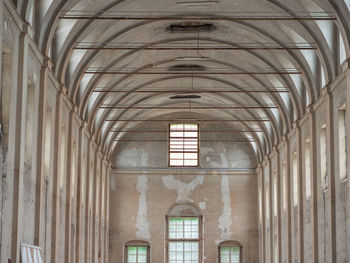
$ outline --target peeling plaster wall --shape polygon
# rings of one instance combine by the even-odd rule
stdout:
[[[139,193],[138,208],[137,216],[136,221],[136,225],[135,225],[137,230],[136,235],[137,239],[143,239],[148,240],[151,238],[149,230],[149,227],[150,223],[148,222],[147,213],[147,203],[148,177],[144,175],[138,177],[136,188]]]
[[[259,180],[260,198],[262,200],[261,219],[259,223],[260,234],[261,262],[317,262],[321,263],[332,262],[350,262],[349,206],[350,202],[349,189],[349,165],[350,155],[347,153],[347,178],[340,180],[339,143],[345,143],[339,141],[338,125],[339,111],[347,102],[349,98],[349,72],[340,75],[330,86],[325,88],[324,93],[312,107],[311,111],[304,116],[293,129],[268,157],[257,171],[258,177],[265,178]],[[321,130],[326,126],[326,158],[321,156],[320,142]],[[321,183],[321,166],[326,162],[328,183],[327,188],[322,190]],[[277,185],[278,197],[276,201],[272,191],[274,185],[272,175],[275,170],[279,179]],[[296,151],[297,162],[297,183],[293,179],[293,156]],[[310,142],[310,167],[306,167],[306,141]],[[306,169],[310,169],[310,196],[307,197]],[[278,212],[275,216],[271,210],[275,201],[278,205]],[[349,108],[347,103],[347,125],[349,125]],[[350,139],[350,130],[347,126],[346,133]],[[347,148],[349,153],[350,142],[347,138]],[[286,181],[283,175],[284,165],[286,172]],[[293,190],[298,186],[298,192]],[[297,202],[294,201],[297,193]]]
[[[111,172],[110,234],[110,262],[123,262],[123,247],[126,242],[132,240],[145,240],[150,242],[151,248],[151,263],[163,263],[165,254],[165,217],[170,208],[177,202],[190,202],[200,208],[203,216],[204,254],[204,262],[218,262],[217,242],[230,239],[239,241],[243,244],[244,262],[258,262],[257,198],[257,183],[255,175],[241,174],[221,175],[205,174],[199,171],[193,172],[170,169],[161,173],[156,173],[146,170],[137,174],[122,174],[115,170]]]
[[[255,169],[256,163],[253,151],[249,144],[216,142],[200,142],[199,167],[190,169],[177,169],[168,167],[168,149],[167,143],[148,142],[137,142],[129,140],[150,139],[167,140],[167,133],[130,133],[121,138],[129,142],[119,142],[112,156],[112,165],[110,189],[111,193],[110,206],[110,258],[115,262],[123,262],[123,246],[127,241],[136,240],[145,240],[151,243],[151,262],[156,263],[165,262],[165,217],[170,208],[176,203],[191,202],[202,211],[204,222],[203,229],[204,239],[204,262],[218,262],[218,243],[227,240],[237,240],[243,244],[244,258],[245,262],[258,262],[257,215],[257,201]],[[201,140],[226,140],[243,139],[236,133],[208,133],[203,132],[199,134]],[[147,122],[134,129],[137,130],[168,130],[168,123],[156,122],[158,123]],[[225,124],[201,123],[200,131],[211,130],[233,130],[239,128]],[[180,116],[176,114],[168,114],[161,117],[168,119],[175,119]]]
[[[177,194],[177,197],[176,202],[187,201],[193,202],[193,200],[191,200],[189,196],[194,189],[199,185],[203,184],[204,176],[200,175],[197,176],[192,180],[188,182],[183,182],[180,180],[175,179],[174,176],[168,175],[170,176],[166,176],[162,177],[162,180],[165,187],[171,190],[176,190]]]
[[[206,133],[204,132],[200,134],[200,139],[205,142],[200,142],[199,163],[199,167],[213,169],[217,168],[248,169],[252,169],[256,168],[256,159],[253,150],[249,144],[245,143],[223,142],[208,142],[208,141],[245,139],[236,133]],[[138,140],[142,139],[163,140],[166,142],[139,142],[133,141],[123,142],[119,142],[112,157],[112,166],[119,169],[160,168],[167,168],[168,164],[168,156],[167,133],[135,133],[125,134],[121,139],[128,140]],[[225,124],[215,124],[201,123],[199,127],[201,131],[210,130],[236,130],[241,128]],[[134,129],[135,131],[140,130],[157,130],[168,131],[168,122],[161,123],[156,123],[148,122]],[[164,119],[175,119],[180,116],[172,114],[163,116]],[[209,118],[205,116],[201,118]]]
[[[49,263],[108,262],[108,234],[108,175],[110,164],[99,147],[93,134],[88,131],[84,122],[77,113],[73,104],[68,98],[64,87],[56,78],[49,61],[39,50],[29,26],[21,19],[10,1],[0,1],[0,77],[1,101],[0,172],[1,176],[0,201],[0,262],[20,263],[20,244],[41,246],[44,262]]]
[[[232,222],[232,210],[231,205],[230,190],[229,179],[227,175],[221,177],[221,194],[222,198],[221,198],[223,205],[222,213],[218,220],[220,231],[221,229],[221,240],[217,240],[215,244],[219,244],[222,241],[229,240],[232,234],[231,228]],[[237,214],[236,217],[237,219]]]

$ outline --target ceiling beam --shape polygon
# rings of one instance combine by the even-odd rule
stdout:
[[[239,51],[244,50],[242,51],[257,50],[315,50],[318,48],[311,46],[299,47],[295,46],[287,47],[282,46],[266,47],[262,46],[250,47],[124,47],[92,46],[77,46],[73,49],[80,50],[137,50],[148,51],[146,50],[153,51],[193,51],[191,50],[200,51]]]
[[[168,140],[154,139],[115,139],[115,141],[133,142],[168,142]],[[251,139],[245,139],[247,140],[241,139],[243,140],[197,140],[195,141],[202,142],[233,142],[238,143],[236,142],[242,143],[255,142],[255,140]]]
[[[102,71],[96,70],[88,70],[84,72],[86,73],[84,74],[100,74],[123,75],[127,74],[136,75],[191,75],[189,76],[196,75],[268,75],[272,74],[285,75],[298,74],[302,74],[302,72],[298,70],[288,71],[283,70],[279,71],[264,71],[260,70],[242,71],[189,71],[134,71],[136,72],[130,71],[108,71],[100,70]]]
[[[260,130],[201,130],[198,132],[202,133],[231,133],[256,132],[263,132]],[[130,133],[167,133],[170,131],[168,130],[113,130],[110,132],[117,133],[125,132]],[[197,130],[177,130],[173,132],[197,132],[199,131]]]
[[[92,91],[94,92],[99,93],[150,93],[176,93],[185,94],[206,93],[287,93],[290,91],[286,90],[198,90],[190,88],[182,90],[172,90],[170,87],[169,90],[155,90],[157,89],[151,90],[137,90],[133,91],[132,89],[126,90],[100,90],[96,89]]]
[[[146,110],[167,109],[177,109],[175,110],[194,109],[207,110],[214,109],[233,109],[237,110],[242,109],[275,109],[279,107],[275,106],[184,106],[133,106],[115,106],[103,105],[98,108],[105,109],[129,109]]]
[[[188,123],[207,122],[270,122],[270,120],[268,119],[188,119],[184,118],[185,119],[136,119],[107,119],[104,121],[111,122],[162,122],[181,123]]]
[[[57,18],[62,19],[87,20],[127,20],[162,21],[199,21],[218,21],[222,20],[231,21],[292,21],[305,21],[336,20],[336,17],[327,14],[321,15],[298,15],[294,16],[286,15],[278,15],[271,13],[267,13],[264,15],[255,15],[253,14],[245,16],[246,15],[226,16],[166,16],[148,16],[114,15],[109,15],[79,14],[69,14],[61,15]]]

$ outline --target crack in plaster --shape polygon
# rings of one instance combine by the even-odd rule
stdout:
[[[176,190],[178,196],[176,201],[194,201],[189,198],[190,193],[197,187],[197,186],[202,184],[204,180],[204,176],[196,176],[191,182],[187,183],[185,183],[181,181],[176,179],[175,180],[173,176],[163,176],[162,179],[163,183],[167,188],[172,190]]]
[[[137,184],[136,189],[137,187],[138,192],[140,193],[138,203],[138,210],[137,214],[136,225],[135,226],[137,230],[136,235],[138,239],[150,239],[151,237],[149,229],[149,223],[147,219],[147,194],[148,186],[147,184],[148,180],[147,176],[143,175],[138,177]]]

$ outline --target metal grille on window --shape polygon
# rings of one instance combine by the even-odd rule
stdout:
[[[170,124],[169,131],[169,166],[198,166],[199,139],[199,133],[198,124]]]

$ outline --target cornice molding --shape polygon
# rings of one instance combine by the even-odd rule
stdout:
[[[158,176],[167,175],[206,175],[210,176],[233,175],[241,175],[256,176],[256,168],[246,169],[200,169],[202,168],[184,169],[162,168],[157,169],[151,168],[141,168],[137,169],[133,168],[128,169],[128,168],[119,169],[111,166],[110,171],[111,169],[111,174],[123,176],[124,175],[160,175]]]

